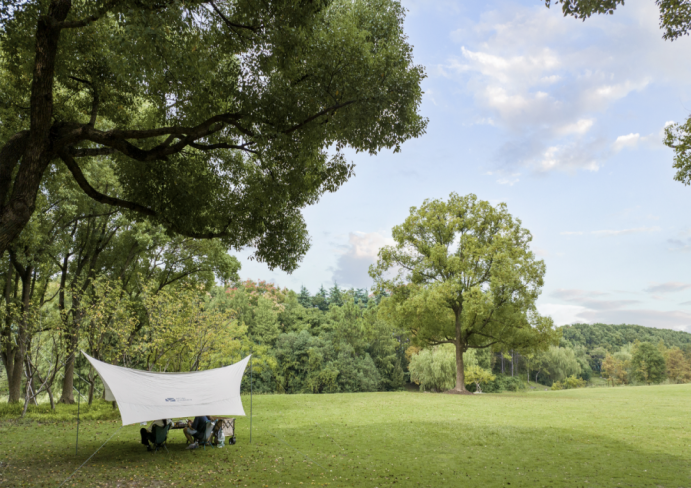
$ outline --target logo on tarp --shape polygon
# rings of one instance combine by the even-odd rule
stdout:
[[[177,400],[174,398],[166,398],[165,401],[168,402],[174,402]]]
[[[191,401],[191,399],[182,397],[178,397],[180,398],[166,398],[165,401],[168,402],[186,402]]]

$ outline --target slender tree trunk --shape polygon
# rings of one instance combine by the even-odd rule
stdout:
[[[24,366],[29,338],[27,331],[27,315],[29,311],[31,294],[31,276],[33,271],[31,266],[24,268],[13,259],[13,263],[17,271],[22,283],[21,299],[22,301],[22,313],[17,322],[17,333],[16,338],[17,344],[14,349],[14,353],[12,373],[9,379],[9,388],[10,392],[9,396],[8,403],[16,403],[20,401]],[[27,392],[29,387],[32,385],[27,385]]]
[[[75,404],[73,388],[74,386],[74,370],[75,352],[76,342],[73,338],[70,342],[70,351],[66,359],[65,368],[62,385],[62,392],[58,403],[70,404]]]
[[[501,371],[503,375],[505,372],[504,361],[504,357],[503,353],[500,352],[501,362]]]
[[[452,391],[453,393],[469,394],[465,387],[464,365],[463,360],[463,353],[466,345],[463,341],[461,333],[461,310],[456,311],[456,336],[455,340],[456,358],[456,385]]]
[[[90,368],[88,377],[89,383],[88,405],[92,405],[93,401],[94,391],[94,384],[95,382],[92,368]]]

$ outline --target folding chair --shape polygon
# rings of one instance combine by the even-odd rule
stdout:
[[[214,421],[208,421],[192,436],[196,441],[205,448],[208,442],[210,445],[210,441],[213,433],[213,429],[216,422]]]
[[[154,444],[153,451],[156,452],[161,447],[165,448],[167,452],[167,436],[171,425],[166,423],[165,427],[161,427],[157,425],[153,425],[152,432],[155,436],[153,443]]]

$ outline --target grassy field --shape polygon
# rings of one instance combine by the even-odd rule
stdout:
[[[265,487],[283,486],[376,487],[504,486],[517,487],[691,487],[691,385],[649,387],[605,388],[489,395],[459,396],[405,392],[359,394],[254,396],[253,443],[249,444],[249,418],[237,419],[238,445],[186,452],[183,433],[174,430],[169,437],[169,453],[148,453],[138,441],[140,425],[121,428],[117,420],[86,420],[81,425],[79,454],[74,455],[75,423],[71,421],[55,422],[36,414],[34,420],[0,420],[0,487],[58,486],[110,436],[115,435],[65,486],[136,487],[183,486],[232,486]]]

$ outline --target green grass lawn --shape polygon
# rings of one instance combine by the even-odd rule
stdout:
[[[253,443],[249,444],[249,418],[237,419],[238,445],[186,452],[182,431],[171,431],[168,452],[150,453],[138,442],[140,425],[121,428],[118,420],[86,420],[81,425],[79,454],[74,455],[75,423],[37,419],[0,421],[0,487],[57,486],[114,432],[114,437],[65,486],[141,487],[158,486],[228,486],[270,487],[279,486],[382,487],[386,486],[435,487],[446,486],[607,487],[622,486],[678,488],[691,486],[691,385],[669,385],[650,387],[605,388],[490,395],[458,396],[412,392],[323,395],[254,396]],[[249,412],[249,397],[244,404]]]

